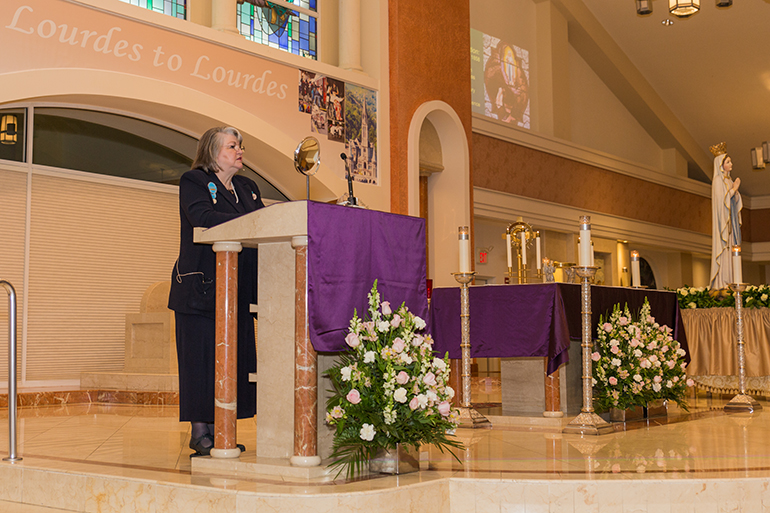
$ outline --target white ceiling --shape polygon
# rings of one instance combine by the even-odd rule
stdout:
[[[716,8],[716,0],[701,0],[701,11],[686,19],[680,19],[668,14],[668,0],[652,0],[653,14],[644,17],[636,15],[635,0],[582,0],[586,7],[648,83],[665,105],[663,111],[672,113],[691,138],[673,135],[677,140],[690,139],[690,152],[684,152],[690,163],[690,170],[699,168],[711,175],[711,167],[702,165],[712,160],[708,147],[724,140],[734,163],[733,175],[742,178],[741,193],[753,197],[770,195],[770,164],[765,170],[755,171],[751,167],[750,149],[770,139],[770,0],[734,0],[734,5],[728,8]],[[569,5],[578,0],[561,0],[562,7],[578,15],[569,17],[571,36],[574,23],[581,23],[583,31],[591,31],[590,23]],[[664,26],[661,22],[666,19],[672,20],[674,25]]]

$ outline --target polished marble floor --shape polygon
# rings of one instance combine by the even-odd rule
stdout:
[[[422,450],[422,471],[406,476],[367,476],[353,480],[324,478],[308,479],[264,475],[218,476],[191,471],[188,424],[178,423],[176,406],[87,405],[53,406],[19,409],[18,452],[24,459],[16,463],[0,462],[0,512],[25,513],[60,511],[237,511],[359,511],[387,511],[394,504],[402,504],[406,511],[699,511],[763,511],[770,506],[770,405],[762,398],[763,411],[750,415],[726,414],[721,410],[725,400],[701,395],[691,399],[691,413],[672,408],[667,418],[617,425],[613,434],[590,437],[560,434],[568,419],[491,417],[492,428],[456,431],[467,449],[457,454],[458,460],[434,450]],[[238,439],[248,447],[243,461],[256,461],[253,452],[256,436],[255,422],[241,420],[238,425]],[[8,456],[7,411],[1,412],[0,456]]]

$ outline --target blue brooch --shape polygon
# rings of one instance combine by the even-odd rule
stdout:
[[[209,182],[208,185],[208,189],[212,198],[213,203],[216,204],[217,202],[216,195],[217,191],[217,187],[213,182]]]

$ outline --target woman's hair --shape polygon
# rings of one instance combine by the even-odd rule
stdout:
[[[727,159],[730,158],[729,154],[725,153],[724,157],[721,162],[720,164],[720,168],[724,170],[724,165]]]
[[[201,168],[207,173],[215,173],[220,170],[216,162],[216,160],[222,145],[222,134],[228,134],[237,138],[239,146],[242,144],[243,139],[239,131],[233,127],[215,127],[206,131],[201,137],[198,143],[195,159],[192,165],[193,169]]]

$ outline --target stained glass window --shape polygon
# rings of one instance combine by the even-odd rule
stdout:
[[[283,2],[267,2],[267,7],[259,7],[247,2],[238,6],[237,13],[237,22],[240,33],[249,40],[298,55],[317,60],[317,0],[288,0]],[[288,5],[295,5],[298,9],[291,9]]]
[[[120,0],[120,1],[161,13],[176,17],[182,19],[186,19],[186,8],[187,0]]]

